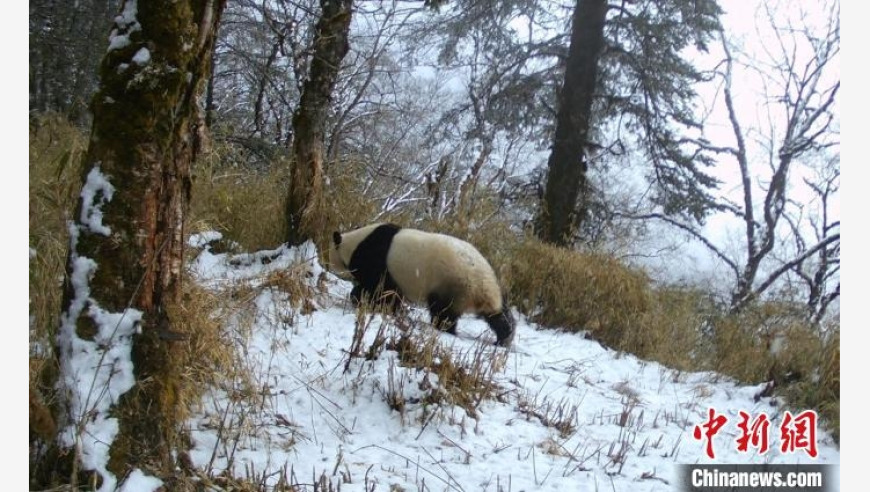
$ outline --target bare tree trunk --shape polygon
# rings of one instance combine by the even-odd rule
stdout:
[[[474,210],[474,203],[473,196],[477,186],[482,168],[487,161],[492,152],[492,138],[487,136],[482,138],[482,147],[477,157],[469,170],[459,183],[459,189],[451,199],[448,210],[459,229],[464,230],[468,225],[469,221],[473,214]]]
[[[308,77],[304,84],[300,102],[293,119],[293,151],[294,159],[286,211],[288,231],[287,235],[290,245],[297,245],[317,235],[322,212],[323,156],[324,129],[330,107],[331,97],[341,63],[349,49],[348,37],[351,18],[352,0],[321,0],[322,13],[317,25],[314,41],[313,54]]]
[[[71,241],[61,331],[58,342],[66,408],[60,438],[61,445],[76,447],[73,466],[96,470],[105,489],[133,466],[166,473],[174,469],[170,452],[178,440],[175,384],[180,372],[173,354],[179,347],[171,341],[169,321],[164,306],[179,299],[183,257],[185,223],[191,188],[190,168],[199,151],[202,120],[196,100],[208,76],[215,35],[226,0],[207,0],[138,2],[126,0],[112,30],[109,49],[102,62],[100,88],[92,102],[94,121],[86,163],[83,189],[74,222],[70,224]],[[84,369],[107,379],[87,395],[81,393],[82,366],[79,357],[81,351],[92,351],[100,362]],[[100,442],[105,436],[90,436],[91,421],[118,419],[118,439]],[[98,446],[111,446],[106,462],[97,461],[91,452]],[[132,367],[127,364],[124,352],[129,350]]]
[[[840,296],[839,272],[840,268],[840,243],[838,239],[820,251],[817,263],[806,272],[803,270],[804,265],[798,265],[795,272],[805,283],[809,292],[807,307],[811,315],[811,321],[818,325],[824,318],[830,305]],[[815,239],[820,242],[837,231],[840,224],[838,220],[832,221],[829,215],[830,203],[834,194],[839,191],[840,170],[839,165],[839,157],[828,161],[827,167],[828,175],[820,177],[819,182],[813,182],[808,179],[803,180],[813,191],[820,203],[821,217],[817,222],[813,224],[815,231]],[[797,233],[799,229],[796,224],[790,221],[796,240],[799,252],[805,250],[807,246]],[[836,287],[830,287],[836,278]]]
[[[720,66],[723,80],[722,94],[734,143],[720,145],[705,141],[696,142],[701,149],[733,159],[739,172],[742,203],[720,198],[715,207],[742,221],[744,237],[739,255],[729,254],[722,245],[717,245],[697,227],[659,213],[645,214],[634,218],[652,218],[666,222],[684,231],[700,242],[732,272],[734,281],[730,297],[729,311],[733,314],[741,312],[792,272],[806,284],[809,319],[817,323],[840,294],[838,281],[840,237],[839,221],[828,218],[827,199],[839,186],[839,121],[836,109],[840,84],[839,75],[834,68],[839,59],[839,3],[834,1],[828,9],[828,24],[815,29],[790,24],[790,20],[774,7],[765,5],[767,20],[777,34],[765,49],[765,59],[740,60],[732,55],[731,45],[720,31],[725,58]],[[737,66],[766,71],[765,95],[769,117],[769,135],[745,129],[738,114],[733,85],[741,75],[734,70]],[[817,182],[807,181],[823,207],[819,218],[810,212],[809,221],[816,233],[813,239],[804,228],[804,211],[790,212],[787,207],[796,205],[790,195],[792,168],[808,158],[829,158],[829,168]],[[798,249],[783,258],[776,253],[786,238],[781,230],[784,222],[788,226]],[[764,135],[758,143],[768,152],[764,158],[757,158],[749,136]],[[768,175],[762,174],[764,168],[770,170]]]
[[[558,245],[568,245],[572,230],[585,216],[585,202],[587,162],[584,154],[587,147],[594,92],[597,80],[597,64],[604,45],[604,23],[607,11],[607,0],[577,0],[573,15],[571,39],[566,67],[564,84],[560,93],[553,147],[548,162],[547,184],[537,226],[537,235],[546,242]],[[582,201],[578,210],[578,197]]]
[[[784,131],[778,148],[768,156],[768,165],[772,172],[765,190],[759,218],[755,217],[752,179],[758,179],[751,174],[745,136],[736,111],[732,91],[733,67],[734,61],[727,42],[723,39],[722,45],[726,54],[723,92],[731,126],[737,145],[728,151],[736,159],[741,176],[744,203],[741,215],[745,225],[746,263],[738,275],[736,285],[731,297],[730,310],[735,313],[747,306],[786,272],[800,266],[809,256],[819,251],[825,252],[830,245],[839,243],[839,232],[820,237],[816,246],[800,253],[797,258],[786,262],[759,282],[758,277],[762,264],[770,255],[777,243],[777,227],[784,215],[788,198],[788,185],[793,164],[805,154],[826,149],[836,144],[830,140],[834,116],[833,108],[839,89],[839,79],[825,87],[827,67],[833,63],[839,50],[839,25],[832,23],[825,34],[825,42],[805,68],[798,67],[797,56],[786,57],[782,62],[784,67],[779,75],[786,82],[782,85],[784,94],[777,94],[777,100],[783,102],[785,111]],[[772,24],[774,14],[768,11]],[[788,53],[788,48],[783,45],[783,52]]]

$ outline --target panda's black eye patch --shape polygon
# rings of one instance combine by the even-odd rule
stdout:
[[[340,233],[334,230],[333,235],[333,239],[334,243],[336,246],[340,245],[342,241],[342,237]]]

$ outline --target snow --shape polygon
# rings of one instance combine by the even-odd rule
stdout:
[[[107,52],[124,48],[131,44],[128,34],[119,34],[118,30],[114,29],[110,35],[109,42],[109,46]]]
[[[227,317],[227,338],[240,341],[239,351],[263,398],[240,399],[226,388],[208,388],[198,411],[188,422],[194,444],[189,454],[196,466],[215,476],[228,469],[234,476],[260,477],[273,486],[281,475],[304,485],[325,476],[344,490],[528,490],[615,490],[664,491],[679,490],[679,464],[840,464],[840,452],[828,433],[819,428],[817,460],[803,452],[780,453],[777,430],[785,409],[774,399],[758,396],[764,386],[745,386],[713,373],[685,373],[610,350],[580,335],[542,328],[517,313],[517,333],[510,351],[492,346],[495,336],[483,321],[465,315],[459,322],[458,337],[433,331],[423,309],[413,308],[405,327],[419,343],[433,338],[467,368],[481,355],[499,390],[497,400],[484,400],[473,412],[444,402],[427,404],[423,397],[442,388],[435,372],[402,366],[395,351],[385,350],[376,359],[349,358],[357,315],[346,299],[351,285],[325,272],[327,291],[316,298],[316,310],[303,313],[283,291],[263,288],[255,298],[254,327],[240,328],[235,318]],[[198,283],[213,289],[247,282],[256,287],[265,274],[303,265],[313,286],[323,271],[312,244],[238,256],[211,253],[206,239],[219,237],[211,232],[190,239],[203,250],[191,261]],[[754,417],[764,412],[772,421],[768,453],[737,451],[738,414],[742,409]],[[694,426],[704,423],[710,408],[730,419],[713,441],[716,457],[710,460],[704,453],[705,442],[693,438]],[[381,328],[388,337],[399,329],[393,317],[368,316],[363,349],[369,348]],[[390,409],[388,395],[401,395],[406,403],[401,411]]]
[[[148,49],[143,47],[139,49],[132,59],[133,62],[140,66],[147,65],[151,59],[151,55]]]
[[[76,450],[84,469],[97,471],[102,478],[101,492],[116,490],[117,479],[107,469],[110,447],[118,431],[118,420],[110,415],[111,408],[125,392],[134,386],[135,382],[131,357],[132,336],[138,328],[143,313],[129,308],[117,313],[106,311],[91,296],[90,281],[99,266],[94,260],[80,255],[77,250],[77,243],[82,232],[109,236],[112,230],[103,223],[102,206],[111,200],[114,189],[96,164],[89,172],[81,192],[82,208],[78,223],[69,222],[72,299],[68,309],[61,317],[61,325],[57,338],[60,366],[59,388],[66,396],[66,423],[60,435],[62,445]],[[77,328],[79,318],[88,317],[97,331],[91,339],[80,338]]]
[[[100,170],[99,165],[95,165],[87,175],[86,182],[82,189],[81,196],[83,203],[88,205],[82,207],[80,219],[80,223],[88,228],[91,232],[107,236],[111,233],[108,228],[102,224],[102,205],[111,200],[114,192],[114,188]]]
[[[188,245],[194,248],[202,248],[206,247],[209,243],[223,239],[223,235],[219,232],[215,231],[207,231],[205,232],[191,235],[188,241]]]
[[[124,27],[138,24],[136,17],[138,10],[137,0],[126,0],[122,11],[114,20],[118,27]]]
[[[159,489],[163,485],[163,481],[154,477],[145,475],[141,470],[135,468],[126,479],[120,488],[120,492],[153,492]]]
[[[131,44],[130,34],[141,30],[141,26],[136,17],[138,10],[137,0],[125,0],[122,12],[114,18],[115,28],[111,31],[109,39],[109,45],[106,53],[119,49],[125,48]]]

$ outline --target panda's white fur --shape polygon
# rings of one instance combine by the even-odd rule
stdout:
[[[339,276],[357,282],[356,297],[361,293],[373,295],[376,286],[386,275],[384,290],[395,290],[402,299],[429,307],[434,322],[439,319],[445,323],[442,329],[455,333],[456,318],[466,313],[481,315],[495,331],[500,345],[508,345],[513,334],[513,321],[503,302],[502,294],[493,268],[477,249],[467,242],[451,236],[379,223],[342,233],[334,233],[329,255],[331,270]]]
[[[342,278],[349,281],[355,280],[349,269],[350,259],[353,254],[357,249],[360,243],[370,235],[372,231],[384,224],[380,223],[376,223],[353,230],[341,233],[333,232],[333,240],[330,244],[329,257],[329,268],[333,273]],[[335,234],[339,234],[341,239],[339,244],[336,243]]]

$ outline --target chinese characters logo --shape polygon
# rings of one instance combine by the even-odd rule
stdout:
[[[786,410],[779,426],[780,452],[785,453],[793,453],[804,450],[811,458],[816,458],[818,454],[816,439],[817,415],[814,410],[807,410],[795,415]],[[771,422],[767,415],[763,412],[753,418],[749,413],[740,410],[738,414],[739,420],[737,424],[738,436],[735,442],[738,451],[744,453],[748,452],[750,448],[756,449],[759,455],[767,453],[770,447],[770,430]],[[709,408],[706,421],[694,427],[693,436],[696,440],[705,441],[705,454],[711,459],[715,458],[713,439],[728,422],[728,417],[716,413],[715,409]]]

